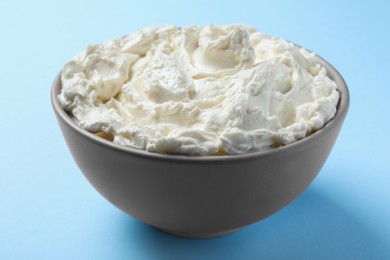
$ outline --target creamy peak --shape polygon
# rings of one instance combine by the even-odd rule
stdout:
[[[271,149],[294,142],[323,127],[335,114],[339,96],[336,85],[327,75],[326,69],[315,62],[315,55],[284,40],[255,31],[252,27],[240,25],[214,26],[210,25],[205,27],[191,26],[179,28],[172,26],[147,28],[126,37],[91,46],[64,65],[62,76],[62,91],[58,98],[65,110],[69,112],[79,126],[93,133],[107,133],[114,143],[160,153],[196,155],[239,154]]]

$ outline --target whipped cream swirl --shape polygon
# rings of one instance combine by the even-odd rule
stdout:
[[[240,25],[217,26],[210,25],[205,27],[193,26],[179,28],[172,26],[147,28],[123,38],[112,40],[100,45],[92,45],[64,65],[62,76],[62,91],[58,98],[64,109],[69,112],[80,127],[111,140],[117,144],[159,153],[193,155],[232,155],[267,150],[292,143],[305,137],[322,127],[335,116],[339,95],[336,84],[327,75],[326,69],[315,61],[315,55],[282,39],[255,31],[252,27]]]

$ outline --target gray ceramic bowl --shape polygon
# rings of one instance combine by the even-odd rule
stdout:
[[[287,205],[306,189],[316,176],[330,153],[346,116],[349,104],[349,95],[347,87],[342,77],[329,63],[318,56],[318,61],[327,68],[329,76],[337,83],[340,94],[337,115],[319,131],[295,143],[269,151],[232,156],[211,156],[195,157],[157,154],[117,145],[80,128],[62,108],[57,97],[61,90],[60,74],[55,80],[52,89],[51,98],[54,110],[66,142],[77,164],[85,176],[98,192],[118,208],[143,222],[169,233],[185,237],[204,238],[223,235],[270,216]]]

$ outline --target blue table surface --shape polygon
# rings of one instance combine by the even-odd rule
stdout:
[[[0,1],[0,93],[0,259],[390,259],[390,137],[390,64],[390,4],[385,1],[345,1],[341,3],[326,1],[258,1],[164,1],[67,1]],[[302,45],[327,59],[340,71],[349,86],[351,94],[350,110],[336,145],[318,177],[302,195],[287,207],[270,217],[228,236],[207,240],[191,240],[174,237],[158,231],[121,212],[100,196],[83,177],[67,149],[52,111],[49,96],[52,81],[65,62],[90,44],[122,36],[151,25],[174,24],[180,26],[192,24],[204,25],[209,24],[243,23],[255,26],[258,30],[284,38]]]

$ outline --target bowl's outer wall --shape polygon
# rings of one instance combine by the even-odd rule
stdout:
[[[192,235],[219,232],[235,229],[256,222],[278,211],[297,197],[313,180],[323,165],[335,142],[347,112],[349,98],[347,89],[340,91],[344,108],[339,112],[331,126],[327,125],[320,131],[313,134],[309,141],[300,142],[270,154],[264,153],[257,157],[250,156],[237,160],[221,160],[177,161],[157,159],[152,157],[138,155],[102,144],[82,134],[66,121],[56,98],[61,88],[60,79],[58,76],[53,87],[53,104],[59,124],[68,146],[77,164],[87,179],[104,197],[123,211],[144,222],[161,229],[173,232]],[[328,67],[329,74],[339,84],[344,84],[343,80],[337,78],[332,67]]]

